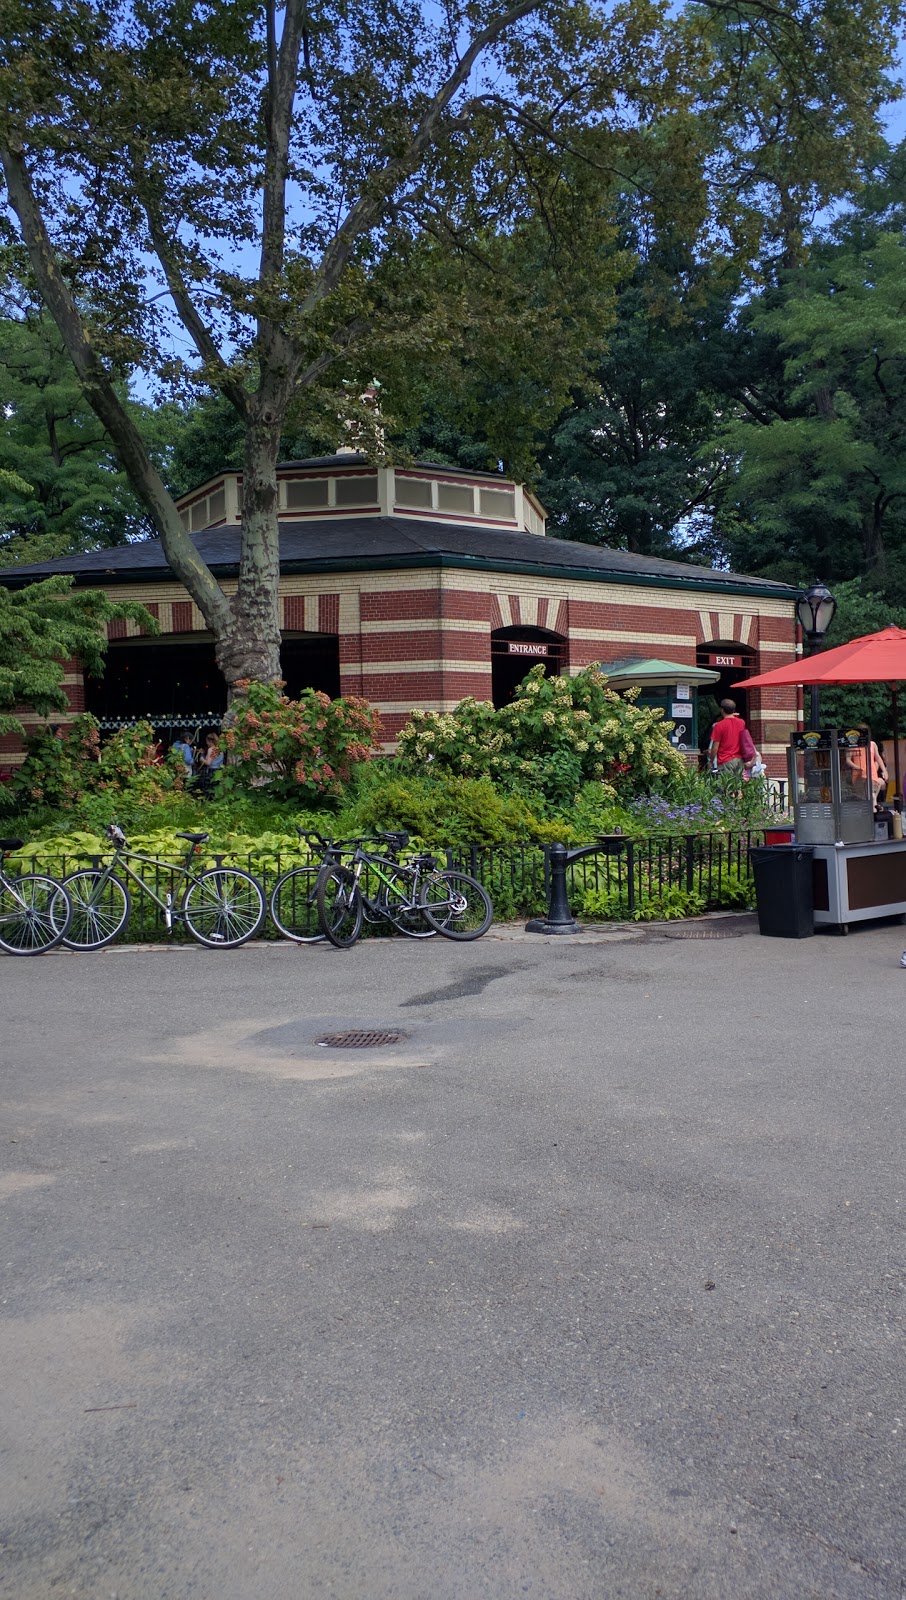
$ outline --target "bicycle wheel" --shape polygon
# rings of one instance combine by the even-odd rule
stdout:
[[[63,942],[69,949],[101,949],[114,940],[128,922],[131,909],[131,899],[126,885],[116,878],[96,869],[87,869],[65,877],[63,884],[72,903],[72,918]]]
[[[72,912],[69,896],[60,883],[42,875],[26,875],[6,881],[0,881],[0,948],[12,955],[35,955],[51,950],[61,942],[68,928]]]
[[[481,884],[467,875],[453,871],[430,874],[423,883],[420,901],[422,911],[429,924],[445,937],[462,941],[477,939],[485,933],[493,920],[493,904],[489,895]]]
[[[320,926],[328,939],[338,948],[350,948],[357,940],[361,933],[363,918],[362,898],[354,875],[346,869],[337,867],[321,871],[318,879],[316,899]]]
[[[259,930],[265,917],[265,897],[260,885],[255,878],[241,869],[213,868],[203,873],[191,883],[183,901],[182,912],[188,930],[197,941],[210,948],[235,948],[250,940]]]
[[[270,915],[276,927],[283,937],[295,942],[305,943],[321,941],[325,937],[318,920],[316,892],[320,868],[312,866],[291,869],[278,879],[270,897]]]
[[[378,902],[385,918],[402,934],[411,938],[428,938],[437,936],[438,930],[427,921],[423,912],[419,906],[409,904],[417,887],[413,879],[401,872],[389,875],[389,886],[382,886],[381,896]]]

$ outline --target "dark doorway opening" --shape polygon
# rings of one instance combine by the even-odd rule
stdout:
[[[521,682],[532,668],[539,664],[544,666],[544,676],[557,676],[567,666],[565,638],[550,631],[534,627],[511,627],[493,631],[491,638],[492,698],[495,709],[511,703]]]
[[[190,639],[171,638],[112,642],[108,648],[103,678],[85,678],[86,708],[102,723],[128,722],[143,717],[158,729],[184,722],[218,723],[227,708],[226,684],[216,664],[213,639],[195,636]],[[281,646],[281,665],[288,695],[295,699],[304,688],[318,689],[335,699],[340,693],[339,644],[336,635],[287,634]]]
[[[333,699],[340,695],[339,639],[336,635],[284,633],[281,649],[281,666],[286,685],[284,692],[292,699],[296,699],[302,690],[308,688],[321,691]]]
[[[226,709],[226,685],[215,661],[213,640],[209,639],[146,640],[111,643],[107,652],[103,678],[85,678],[86,709],[103,723],[147,719],[158,729],[185,719],[218,723]]]
[[[706,749],[710,738],[710,728],[720,714],[719,704],[725,697],[734,700],[739,714],[748,724],[749,710],[749,697],[746,691],[735,686],[739,680],[753,674],[755,669],[755,650],[734,643],[724,644],[718,641],[697,647],[697,665],[719,673],[719,680],[699,691],[699,749]]]

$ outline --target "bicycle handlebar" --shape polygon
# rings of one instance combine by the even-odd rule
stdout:
[[[345,840],[329,840],[312,830],[306,830],[297,827],[298,836],[308,844],[327,853],[358,849],[369,841],[384,842],[393,849],[400,850],[405,849],[409,843],[409,835],[404,832],[379,832],[358,836]]]

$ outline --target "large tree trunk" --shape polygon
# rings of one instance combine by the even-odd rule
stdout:
[[[280,570],[277,466],[283,417],[280,403],[263,392],[253,400],[247,433],[243,476],[242,543],[239,585],[231,603],[231,621],[225,634],[218,640],[216,655],[232,701],[237,685],[249,679],[269,683],[281,678],[280,656],[279,575]]]
[[[877,575],[884,569],[886,558],[883,523],[886,504],[883,495],[877,494],[863,516],[863,545],[865,561],[869,574]]]

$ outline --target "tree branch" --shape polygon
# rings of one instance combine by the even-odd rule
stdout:
[[[265,107],[266,141],[263,205],[263,219],[259,274],[260,280],[264,282],[282,273],[284,262],[286,206],[286,188],[293,109],[298,78],[299,60],[306,9],[304,0],[287,0],[279,52],[275,40],[275,0],[267,0],[268,82]]]
[[[147,507],[159,532],[167,560],[196,603],[212,629],[223,629],[229,624],[229,605],[219,584],[204,564],[184,527],[174,502],[150,458],[137,428],[117,395],[113,383],[93,347],[61,271],[31,181],[22,150],[0,145],[0,155],[11,205],[17,215],[39,290],[54,320],[78,376],[83,393],[113,441],[133,488]]]
[[[351,208],[324,254],[316,283],[302,305],[302,311],[310,311],[336,287],[356,239],[376,221],[387,198],[401,182],[415,171],[420,161],[437,136],[446,111],[456,93],[466,82],[477,59],[486,48],[497,41],[507,28],[539,8],[543,0],[519,0],[473,37],[455,69],[436,93],[412,135],[407,148],[366,181],[366,190]]]
[[[187,330],[200,357],[212,373],[221,375],[212,379],[244,420],[248,417],[248,396],[242,384],[229,373],[229,368],[192,299],[182,273],[176,263],[160,217],[152,201],[146,199],[144,204],[152,245],[164,272],[169,292],[181,321]]]
[[[367,332],[371,324],[367,318],[354,318],[332,335],[332,346],[321,352],[298,376],[295,387],[300,390],[312,383],[347,349],[360,334]]]

